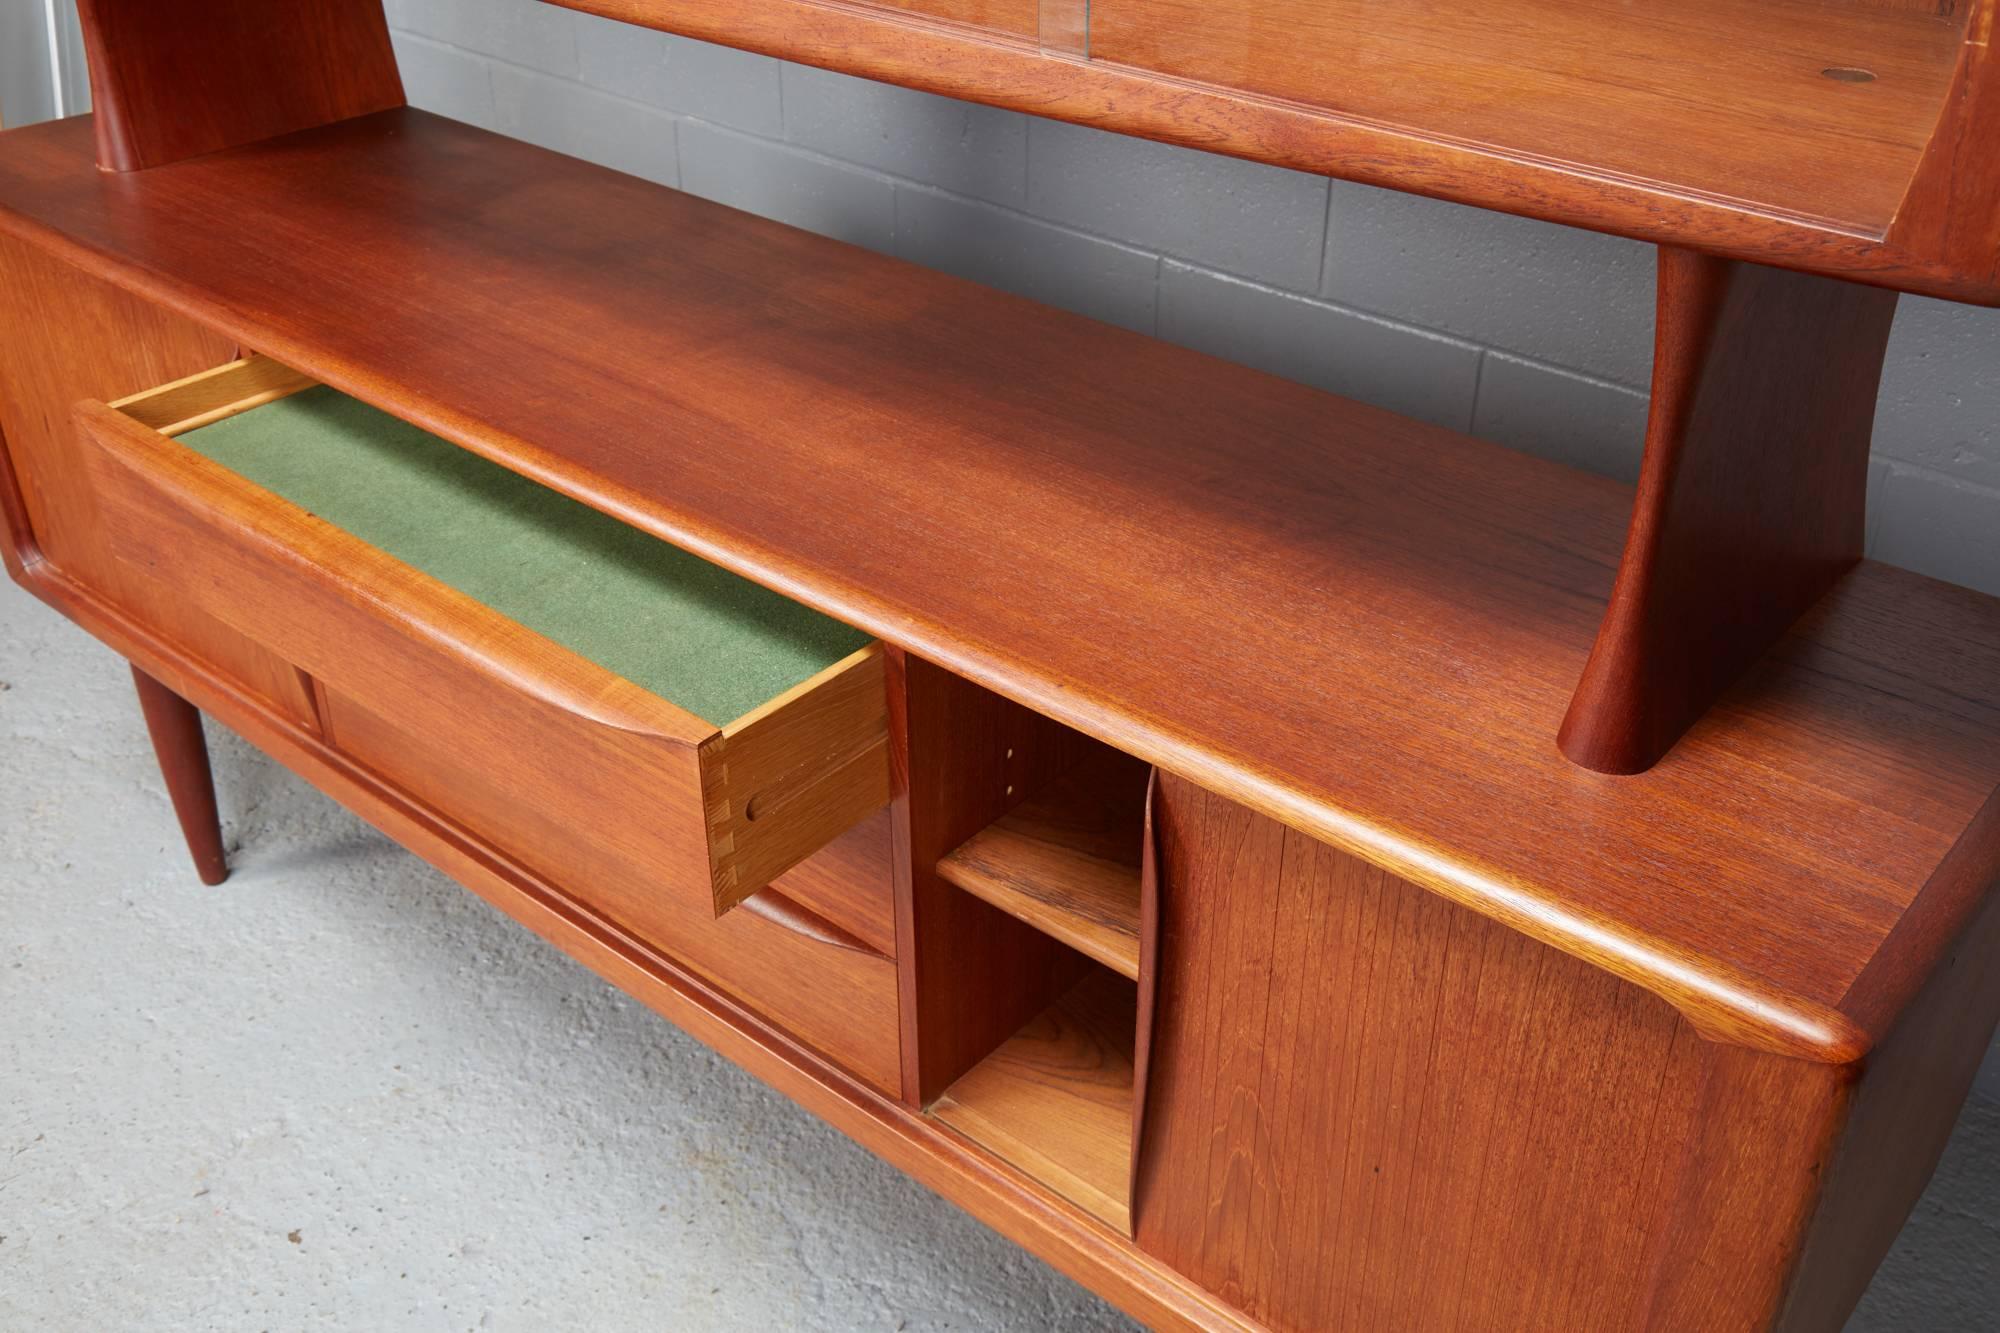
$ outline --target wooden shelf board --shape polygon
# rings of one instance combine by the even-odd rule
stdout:
[[[1937,121],[1959,54],[1961,28],[1915,8],[1793,0],[1653,0],[1641,8],[1615,0],[1512,0],[1466,5],[1398,6],[1371,0],[1099,0],[1092,5],[1091,51],[1097,59],[1313,105],[1402,128],[1421,139],[1484,144],[1513,157],[1650,182],[1674,192],[1742,200],[1770,209],[1878,232],[1888,227]],[[1827,78],[1828,68],[1864,68],[1876,76],[1863,84]]]
[[[610,921],[329,746],[254,690],[239,687],[43,561],[28,566],[22,585],[190,701],[464,886],[706,1045],[1000,1233],[1099,1291],[1148,1327],[1206,1333],[1265,1333],[1234,1307],[1106,1228],[1025,1192],[965,1136],[880,1091],[780,1030],[770,1020]]]
[[[1864,1049],[1948,939],[1896,926],[2000,779],[2000,602],[1878,565],[1862,564],[1654,770],[1613,778],[1568,765],[1553,739],[1604,609],[1632,498],[1627,487],[767,221],[420,112],[399,110],[122,177],[95,171],[87,118],[0,134],[0,226],[323,380],[1120,748],[1185,776],[1656,991],[1713,1033],[1765,1048],[1843,1060]]]
[[[1392,6],[1369,0],[1094,0],[1088,8],[1088,60],[1038,46],[1031,5],[1005,8],[956,0],[748,0],[721,9],[704,0],[553,0],[570,8],[926,90],[1332,176],[1649,239],[1985,301],[2000,300],[1990,273],[1926,274],[1882,245],[1948,101],[1966,32],[1966,5],[1941,18],[1935,5],[1844,0],[1672,0],[1519,0],[1444,6]],[[1867,70],[1870,80],[1828,77],[1826,70]]]
[[[1108,749],[1091,756],[1043,792],[1030,797],[941,860],[936,871],[946,881],[1020,919],[1134,981],[1139,971],[1140,878],[1147,765]]]
[[[962,1077],[930,1107],[931,1115],[1120,1231],[1129,1233],[1136,993],[1132,983],[1095,968],[1066,995]]]

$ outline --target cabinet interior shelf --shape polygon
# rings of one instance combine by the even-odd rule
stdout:
[[[1104,968],[1094,966],[1074,987],[958,1080],[929,1108],[933,1116],[1120,1231],[1129,1231],[1137,991],[1133,984]]]
[[[937,873],[948,882],[1023,921],[1131,980],[1139,973],[1140,879],[1147,765],[1101,746],[1046,790],[1027,799],[938,862]]]

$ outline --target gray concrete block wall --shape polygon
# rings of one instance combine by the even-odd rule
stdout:
[[[41,0],[0,0],[0,125],[21,126],[47,119],[56,114],[52,67],[49,56],[47,18]]]
[[[1653,250],[1641,244],[994,110],[630,27],[524,0],[388,0],[409,92],[415,104],[598,161],[755,212],[1562,461],[1628,479],[1636,474],[1650,368]],[[2000,313],[1903,298],[1878,411],[1870,554],[1939,577],[2000,594]]]

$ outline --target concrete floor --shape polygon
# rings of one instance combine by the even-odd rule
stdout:
[[[0,1330],[275,1328],[1084,1330],[1129,1328],[1115,1312],[595,979],[233,738],[211,729],[234,875],[222,889],[203,889],[190,873],[119,659],[0,580],[0,1231]],[[2000,1328],[2000,1098],[1975,1098],[1934,1181],[1851,1328],[1956,1333]]]

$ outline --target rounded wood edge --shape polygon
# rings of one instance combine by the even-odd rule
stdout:
[[[1019,704],[1126,752],[1604,970],[1661,998],[1685,1016],[1694,1029],[1710,1041],[1827,1064],[1854,1064],[1872,1049],[1876,1036],[1837,1006],[1781,993],[1712,960],[1689,957],[1647,934],[1577,908],[1490,867],[1426,844],[1392,827],[1371,824],[1303,795],[1250,765],[1211,753],[1177,735],[1111,715],[1108,706],[1071,688],[1049,688],[968,658],[938,642],[910,642],[905,649]]]
[[[1884,242],[1894,219],[1850,220],[1815,217],[1727,196],[1662,184],[1443,135],[1429,135],[1299,102],[1066,55],[1008,35],[835,0],[769,0],[751,9],[717,8],[697,0],[547,0],[565,8],[921,90],[1238,158],[1537,219],[1979,305],[2000,305],[2000,273],[1962,272],[1935,258]]]
[[[807,908],[775,888],[768,886],[743,899],[738,905],[751,915],[819,943],[881,959],[886,962],[894,960],[824,916]]]
[[[1570,954],[1586,959],[1669,1001],[1704,1033],[1755,1049],[1841,1064],[1860,1058],[1873,1042],[1861,1028],[1827,1005],[1772,995],[1700,960],[1674,961],[1674,953],[1612,923],[1598,922],[1515,881],[1463,866],[1387,827],[1374,827],[1292,791],[1252,765],[1198,746],[1075,687],[1002,670],[989,656],[974,657],[939,626],[878,608],[863,592],[838,580],[807,577],[781,559],[734,544],[728,535],[657,514],[638,495],[579,476],[529,441],[494,431],[467,416],[409,398],[394,383],[345,358],[235,315],[181,284],[110,262],[56,232],[18,218],[0,205],[0,225],[104,278],[291,365],[340,390],[812,608],[850,624],[1029,709],[1198,783]]]
[[[74,408],[77,423],[99,443],[102,456],[141,476],[143,484],[165,482],[192,493],[209,514],[268,547],[277,558],[303,568],[310,578],[333,583],[340,596],[361,603],[377,618],[434,651],[459,660],[542,703],[600,727],[678,745],[696,746],[715,733],[712,726],[668,701],[578,655],[106,405],[86,400]]]
[[[1682,1014],[1697,1032],[1710,1041],[1826,1064],[1849,1065],[1865,1057],[1876,1037],[1836,1006],[1782,993],[1713,960],[1693,958],[1647,934],[1538,893],[1512,877],[1458,855],[1443,852],[1397,832],[1348,820],[1320,807],[1304,809],[1289,794],[1232,781],[1225,784],[1163,764],[1168,769],[1567,954],[1605,970],[1659,997]]]
[[[439,820],[237,686],[214,669],[165,641],[45,561],[22,582],[37,597],[378,827],[385,816],[409,832],[446,857],[460,882],[667,1019],[903,1172],[1154,1328],[1195,1333],[1260,1333],[1265,1328],[1050,1191],[789,1038],[768,1021],[608,921],[576,905],[518,865]]]
[[[808,583],[684,524],[668,525],[642,510],[634,497],[592,491],[573,476],[558,478],[541,451],[512,438],[499,438],[456,419],[423,421],[397,414],[730,570],[888,640],[900,628],[905,649],[1037,712],[1167,769],[1613,973],[1665,999],[1709,1039],[1829,1063],[1850,1063],[1866,1053],[1873,1039],[1829,1006],[1778,995],[1703,960],[1687,959],[1645,936],[1540,895],[1520,883],[1307,800],[1263,775],[1111,714],[1103,703],[1076,690],[1049,687],[968,658],[914,625],[890,626],[845,588]]]

